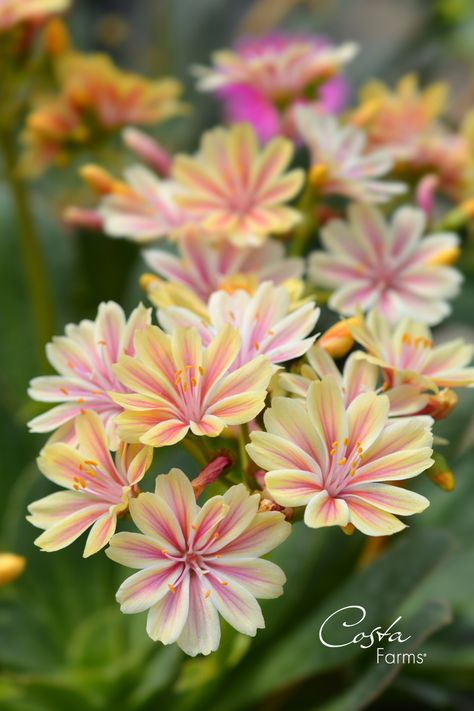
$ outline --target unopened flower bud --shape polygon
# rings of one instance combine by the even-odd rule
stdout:
[[[434,208],[436,190],[439,184],[439,177],[434,174],[427,174],[419,182],[416,189],[416,200],[419,207],[424,211],[428,218],[432,216]]]
[[[435,484],[445,492],[450,492],[454,490],[455,486],[455,481],[454,476],[444,456],[434,451],[433,456],[434,463],[426,472],[427,475],[431,480]]]
[[[80,176],[89,186],[89,187],[100,195],[117,194],[130,194],[134,192],[123,182],[115,179],[110,173],[101,167],[93,164],[88,164],[81,167],[79,171]]]
[[[65,24],[60,18],[55,17],[48,21],[44,29],[44,40],[45,52],[52,57],[57,57],[66,51],[70,46],[70,37]]]
[[[312,166],[309,171],[309,181],[313,187],[318,188],[322,188],[325,184],[327,180],[329,172],[328,167],[324,164],[320,163]]]
[[[130,127],[126,127],[122,133],[122,138],[126,146],[160,175],[164,177],[169,176],[172,163],[172,156],[154,139],[140,130]]]
[[[2,553],[0,556],[0,586],[5,585],[13,581],[21,575],[26,565],[26,560],[24,557],[10,553]]]
[[[62,216],[63,221],[70,227],[85,229],[95,231],[101,231],[103,222],[101,215],[97,211],[90,209],[86,209],[74,206],[69,206],[63,211]]]
[[[427,404],[423,411],[424,414],[428,414],[436,420],[443,419],[449,415],[458,403],[458,396],[454,391],[448,388],[445,388],[438,393],[429,395]]]
[[[354,344],[354,339],[351,332],[350,327],[355,326],[360,324],[360,317],[357,316],[342,320],[332,326],[322,335],[318,341],[318,345],[322,348],[334,358],[340,358],[345,356],[350,350]]]

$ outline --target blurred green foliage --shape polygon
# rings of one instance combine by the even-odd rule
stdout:
[[[40,370],[32,338],[33,329],[16,236],[16,224],[7,188],[0,185],[0,290],[2,295],[0,355],[2,486],[0,505],[0,548],[27,556],[27,573],[13,584],[0,590],[0,711],[157,711],[201,711],[285,710],[352,711],[359,709],[470,709],[474,707],[474,532],[473,503],[472,397],[464,396],[454,414],[439,426],[438,433],[451,441],[443,450],[455,471],[457,487],[451,495],[438,490],[425,478],[417,486],[432,502],[430,509],[413,521],[413,527],[390,541],[382,555],[362,570],[357,566],[365,542],[361,534],[346,537],[338,530],[310,531],[297,524],[291,537],[273,556],[289,577],[284,597],[263,603],[267,628],[252,641],[225,627],[221,648],[208,658],[186,659],[176,647],[166,648],[147,639],[143,615],[121,616],[113,596],[126,573],[101,554],[83,561],[80,543],[53,555],[38,552],[33,545],[35,531],[24,520],[27,503],[53,489],[39,477],[34,460],[43,439],[27,434],[25,423],[39,407],[26,397],[27,381]],[[125,65],[150,74],[167,72],[183,78],[196,109],[192,117],[160,130],[160,135],[173,147],[190,148],[203,127],[218,119],[211,99],[196,96],[188,72],[190,64],[206,60],[211,49],[228,44],[251,2],[169,0],[165,2],[78,2],[72,15],[73,31],[78,42],[108,49]],[[141,297],[137,282],[141,262],[134,246],[93,234],[73,234],[61,228],[56,211],[80,186],[73,172],[67,169],[50,175],[30,187],[55,300],[57,332],[67,322],[93,316],[101,299],[116,299],[129,310]],[[430,75],[449,76],[453,63],[470,77],[474,58],[474,8],[471,2],[385,2],[388,11],[402,6],[416,18],[416,24],[383,48],[370,25],[372,2],[353,2],[366,19],[362,59],[353,72],[354,83],[374,74],[390,79],[415,66]],[[376,665],[374,649],[365,651],[353,646],[333,650],[320,646],[317,629],[330,612],[349,604],[362,604],[369,614],[364,629],[389,623],[400,614],[411,641],[404,651],[427,652],[423,665]],[[338,39],[352,38],[345,14],[349,2],[296,3],[286,20],[288,28],[331,32]],[[455,303],[449,327],[472,332],[472,306],[474,294],[473,244],[469,244],[465,289]],[[154,471],[160,474],[184,455],[174,447],[156,459]],[[114,41],[110,13],[122,9],[122,43]]]

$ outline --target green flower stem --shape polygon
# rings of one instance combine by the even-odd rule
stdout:
[[[15,147],[15,134],[4,127],[0,132],[0,150],[3,156],[6,178],[9,185],[17,216],[19,237],[25,277],[28,289],[36,334],[36,344],[40,362],[45,362],[44,346],[50,340],[54,330],[54,321],[52,301],[49,287],[49,283],[39,239],[36,230],[29,203],[28,191],[24,181],[19,175],[16,167],[17,159]]]
[[[289,256],[304,256],[310,239],[316,230],[317,224],[315,217],[316,191],[313,185],[308,181],[296,208],[302,213],[302,219],[295,229],[290,243]]]
[[[192,439],[189,435],[182,439],[180,443],[185,450],[202,466],[207,466],[209,459],[207,453],[197,440]]]

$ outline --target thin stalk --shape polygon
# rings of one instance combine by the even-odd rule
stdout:
[[[202,466],[206,466],[208,462],[208,458],[200,445],[194,440],[187,436],[180,443],[185,450]]]
[[[308,181],[296,208],[302,213],[302,219],[295,229],[291,241],[289,251],[290,256],[303,256],[306,250],[309,241],[317,226],[314,214],[316,198],[316,192],[312,184]]]
[[[36,336],[38,355],[41,362],[45,362],[44,347],[53,334],[54,326],[53,310],[48,278],[39,240],[30,207],[28,191],[24,181],[18,174],[16,167],[17,159],[15,147],[15,135],[5,128],[0,131],[0,150],[3,156],[6,177],[15,207],[18,224],[18,231],[26,283],[29,295]]]

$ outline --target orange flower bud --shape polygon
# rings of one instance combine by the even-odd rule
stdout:
[[[455,486],[455,481],[454,476],[448,465],[444,456],[434,451],[433,455],[434,463],[426,472],[427,475],[431,480],[435,484],[445,492],[450,492],[454,490]]]
[[[117,194],[133,194],[133,191],[123,182],[116,179],[107,171],[101,167],[93,164],[87,164],[80,168],[79,173],[82,179],[96,192],[100,195]]]
[[[10,553],[2,553],[0,556],[0,585],[5,585],[13,581],[21,575],[26,565],[26,560],[24,557]]]
[[[443,419],[448,416],[458,403],[458,397],[454,391],[448,388],[445,388],[436,394],[429,396],[428,402],[423,411],[426,414],[430,415],[433,419],[438,420]]]
[[[334,358],[340,358],[346,355],[352,347],[355,342],[349,327],[359,325],[360,321],[360,317],[357,316],[342,320],[332,326],[322,335],[318,341],[318,345],[322,348]]]
[[[325,184],[327,180],[329,173],[328,167],[324,163],[319,163],[312,166],[309,171],[309,181],[312,186],[316,188],[322,188]]]
[[[44,31],[44,43],[46,53],[51,56],[56,57],[65,52],[70,46],[70,36],[65,24],[61,19],[56,17],[49,20],[46,25]]]

